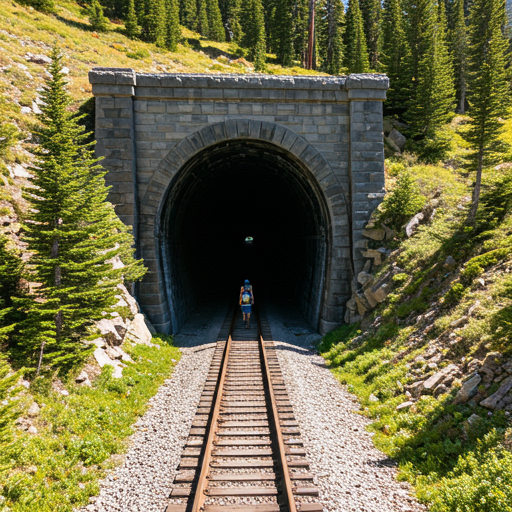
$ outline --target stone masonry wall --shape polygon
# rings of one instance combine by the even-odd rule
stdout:
[[[318,327],[322,333],[342,323],[346,302],[350,297],[352,280],[365,264],[360,250],[365,248],[362,231],[372,212],[383,197],[384,161],[382,106],[388,84],[387,77],[380,75],[350,75],[346,77],[303,77],[248,75],[214,75],[140,74],[128,69],[94,68],[89,75],[96,101],[96,153],[105,157],[102,164],[108,169],[107,182],[112,187],[110,198],[123,222],[133,226],[139,255],[143,257],[149,270],[140,288],[138,301],[157,329],[168,333],[176,329],[170,312],[180,305],[168,303],[160,252],[163,234],[159,232],[160,220],[167,193],[183,165],[198,152],[225,140],[249,138],[261,140],[290,153],[306,169],[311,185],[319,189],[330,218],[329,246],[323,299]]]

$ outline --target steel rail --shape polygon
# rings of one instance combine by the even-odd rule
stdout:
[[[271,414],[274,427],[276,433],[279,452],[279,458],[283,475],[285,491],[284,496],[286,504],[289,508],[289,512],[297,512],[297,509],[293,492],[293,488],[286,456],[284,440],[279,420],[279,416],[275,396],[272,385],[268,360],[263,340],[260,316],[257,314],[257,321],[259,336],[259,342],[264,364],[264,373],[266,377],[266,382],[271,404]]]
[[[218,423],[224,386],[226,378],[227,368],[227,361],[232,342],[232,335],[238,310],[236,308],[231,323],[228,337],[224,351],[221,366],[221,372],[217,387],[214,407],[209,428],[207,441],[205,445],[204,455],[202,461],[201,473],[198,478],[193,502],[191,512],[199,512],[204,510],[204,503],[207,497],[205,492],[208,482],[208,474],[213,450],[215,433]]]

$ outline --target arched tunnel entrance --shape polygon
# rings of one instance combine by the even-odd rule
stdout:
[[[248,278],[254,284],[256,300],[268,299],[292,302],[298,307],[312,326],[317,329],[321,312],[331,241],[329,214],[325,200],[315,179],[296,157],[271,143],[247,139],[237,139],[220,143],[205,149],[187,162],[178,173],[169,187],[160,220],[160,260],[165,281],[165,289],[176,333],[195,307],[203,301],[215,299],[236,299],[240,285]]]

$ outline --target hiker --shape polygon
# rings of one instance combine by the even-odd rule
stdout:
[[[240,294],[240,303],[243,315],[244,324],[246,329],[250,329],[250,317],[252,306],[254,303],[254,296],[252,286],[249,281],[250,280],[245,280],[244,286],[241,287]]]

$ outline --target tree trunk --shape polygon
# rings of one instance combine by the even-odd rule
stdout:
[[[315,17],[315,0],[309,0],[309,13],[308,36],[308,42],[306,59],[305,66],[306,69],[314,69],[314,60],[313,55],[314,49]]]
[[[459,107],[458,111],[461,115],[465,113],[465,105],[466,87],[466,83],[464,79],[462,78],[460,82],[460,90]]]
[[[43,358],[44,348],[46,343],[44,340],[41,344],[40,353],[37,370],[36,373],[36,377],[38,377],[39,376]]]
[[[477,167],[476,180],[472,195],[472,203],[466,221],[466,225],[473,226],[475,222],[477,210],[479,205],[479,201],[481,188],[481,184],[483,164],[483,146],[481,143],[479,150]]]

